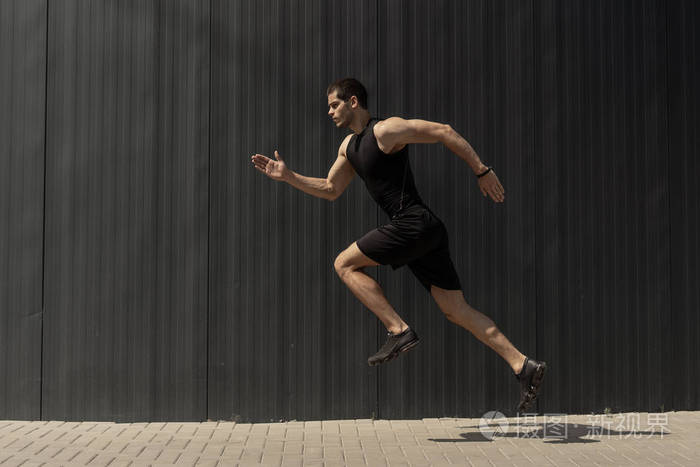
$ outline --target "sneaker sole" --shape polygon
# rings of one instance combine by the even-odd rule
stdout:
[[[376,366],[385,363],[394,359],[398,357],[399,353],[405,352],[411,349],[420,343],[420,339],[415,340],[410,342],[404,345],[384,359],[373,363],[369,363],[370,366]]]
[[[547,365],[543,362],[542,364],[537,367],[533,376],[532,381],[531,388],[528,394],[528,398],[518,409],[519,412],[529,409],[533,402],[535,401],[539,394],[541,384],[545,373],[547,369]]]

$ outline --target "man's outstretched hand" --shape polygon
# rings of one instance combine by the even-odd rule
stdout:
[[[492,170],[489,173],[477,179],[481,191],[484,196],[490,195],[495,202],[503,202],[505,198],[504,194],[504,190],[498,178],[492,168]]]
[[[251,157],[251,160],[256,169],[274,180],[281,181],[286,179],[289,171],[277,150],[274,151],[276,161],[269,158],[261,154],[256,154]]]

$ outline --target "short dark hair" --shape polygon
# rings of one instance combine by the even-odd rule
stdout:
[[[364,86],[357,80],[353,78],[343,78],[329,85],[327,89],[327,95],[329,95],[336,90],[338,96],[341,100],[346,101],[352,97],[353,95],[356,96],[359,104],[362,108],[367,109],[367,92]]]

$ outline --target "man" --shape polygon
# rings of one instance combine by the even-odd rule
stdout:
[[[367,92],[360,82],[350,77],[331,84],[327,90],[329,114],[337,127],[352,129],[340,146],[337,159],[325,179],[306,177],[289,170],[282,157],[275,150],[275,161],[258,153],[251,157],[255,168],[274,180],[284,181],[308,194],[333,201],[342,194],[357,172],[363,180],[371,195],[390,219],[390,223],[370,231],[339,254],[335,261],[335,268],[341,279],[361,302],[377,315],[388,329],[388,339],[378,352],[367,360],[369,365],[384,363],[417,345],[420,339],[390,305],[378,283],[363,271],[365,267],[390,264],[394,270],[406,264],[431,295],[449,320],[467,329],[508,362],[521,386],[521,394],[517,412],[526,411],[535,401],[547,364],[527,357],[518,351],[488,317],[468,305],[463,296],[459,279],[450,257],[447,232],[443,223],[422,201],[416,189],[408,157],[408,144],[440,142],[469,164],[476,175],[481,193],[499,203],[504,201],[504,189],[492,168],[485,166],[467,141],[448,125],[419,119],[409,120],[393,117],[382,120],[371,117],[367,109]]]

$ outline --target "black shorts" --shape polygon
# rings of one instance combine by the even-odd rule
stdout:
[[[382,265],[390,265],[394,270],[407,264],[412,272],[429,293],[431,285],[450,290],[462,290],[457,272],[450,257],[447,231],[442,221],[424,205],[414,205],[404,209],[391,219],[390,223],[371,230],[357,241],[358,248],[369,258]]]

